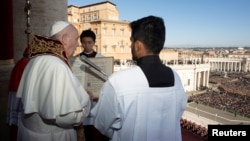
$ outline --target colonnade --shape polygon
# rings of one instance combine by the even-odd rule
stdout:
[[[203,88],[208,87],[209,83],[210,68],[210,64],[208,63],[204,64],[179,64],[167,65],[178,73],[182,82],[185,91],[195,91],[200,90]],[[128,61],[123,61],[127,63],[122,63],[115,65],[114,66],[114,71],[119,71],[123,69],[129,68],[135,66]]]
[[[209,70],[204,70],[196,72],[194,79],[195,81],[194,85],[195,84],[194,88],[196,88],[193,90],[199,90],[203,88],[201,87],[208,87],[209,79]]]
[[[170,67],[178,73],[181,79],[183,85],[186,92],[191,91],[195,91],[200,90],[209,86],[210,65],[209,63],[204,63],[206,64],[191,64],[171,65],[167,65]]]
[[[247,58],[209,58],[208,61],[209,62],[211,67],[210,68],[211,71],[220,71],[231,72],[229,71],[238,72],[249,72],[250,70],[250,60]]]

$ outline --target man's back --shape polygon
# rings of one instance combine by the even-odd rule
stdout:
[[[158,87],[150,88],[147,79],[142,71],[139,67],[135,67],[130,69],[119,72],[109,78],[109,82],[111,87],[115,90],[115,95],[111,90],[110,93],[115,100],[106,100],[111,102],[104,106],[110,105],[110,113],[114,114],[109,114],[101,118],[110,119],[110,122],[106,121],[102,123],[102,119],[95,121],[100,121],[95,123],[97,127],[101,124],[107,124],[106,126],[111,123],[112,128],[116,128],[113,133],[112,140],[133,141],[138,141],[167,140],[165,139],[174,140],[181,140],[180,120],[181,116],[185,109],[187,96],[184,92],[181,81],[176,73],[174,71],[175,82],[175,86],[171,87]],[[98,111],[98,114],[103,114],[107,108]],[[107,89],[103,89],[103,92],[110,91]],[[104,99],[110,97],[102,97],[102,101]],[[112,105],[117,107],[115,108],[111,109]],[[106,134],[112,134],[111,132],[109,133],[103,133]],[[113,119],[116,122],[112,122]],[[130,76],[129,78],[125,76]],[[120,105],[118,107],[115,105]]]
[[[163,47],[165,40],[165,26],[162,18],[154,16],[147,16],[130,23],[131,31],[131,49],[132,59],[136,62],[138,66],[125,70],[120,71],[111,75],[102,87],[100,97],[96,105],[91,112],[95,118],[94,124],[102,133],[106,135],[114,141],[163,141],[167,140],[176,141],[180,141],[181,139],[180,119],[185,109],[187,101],[187,96],[184,90],[183,85],[177,73],[172,70],[161,62],[159,55]]]

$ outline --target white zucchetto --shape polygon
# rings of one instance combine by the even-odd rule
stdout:
[[[53,22],[55,23],[51,26],[49,34],[50,37],[56,34],[61,31],[69,25],[70,25],[70,23],[65,21],[55,21],[57,22]]]

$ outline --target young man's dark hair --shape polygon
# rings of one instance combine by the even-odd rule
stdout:
[[[83,50],[80,54],[81,55],[83,55],[87,57],[104,57],[101,54],[97,52],[97,49],[95,45],[96,40],[96,36],[94,32],[90,29],[86,29],[88,30],[83,30],[81,34],[80,35],[80,40]]]
[[[162,18],[153,16],[148,16],[146,17],[145,17],[136,21],[131,22],[130,25],[132,32],[131,37],[132,37],[134,41],[139,40],[144,43],[146,48],[151,52],[158,55],[164,46],[165,38],[165,28],[164,21]]]
[[[82,32],[80,36],[80,40],[85,37],[91,37],[95,43],[96,39],[96,36],[94,32],[90,29],[88,29],[83,31]]]

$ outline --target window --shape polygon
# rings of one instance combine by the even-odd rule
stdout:
[[[87,21],[90,21],[91,19],[91,15],[89,14],[87,18]]]
[[[124,46],[122,46],[124,45],[120,46],[120,52],[123,53],[124,53]]]
[[[92,30],[94,31],[93,32],[97,35],[98,33],[98,29],[96,28]]]
[[[116,52],[116,45],[112,45],[113,52]]]
[[[103,52],[107,52],[107,45],[104,45],[103,48]]]
[[[106,35],[107,33],[107,28],[103,28],[103,34]]]
[[[120,32],[122,37],[123,35],[124,37],[124,29],[119,30],[122,32]]]
[[[85,15],[83,15],[82,18],[82,22],[85,22]]]
[[[112,30],[112,34],[114,37],[116,33],[116,29],[114,27]]]
[[[98,15],[99,14],[95,13],[93,15],[93,20],[97,20],[98,19]]]

